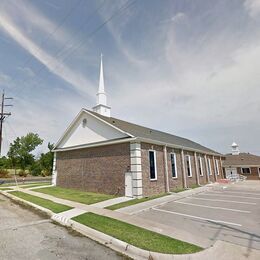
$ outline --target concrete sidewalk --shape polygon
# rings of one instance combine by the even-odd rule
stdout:
[[[215,187],[219,185],[215,182],[214,184],[210,184],[200,187],[193,189],[186,190],[178,193],[171,193],[170,195],[151,200],[141,203],[137,204],[127,207],[116,210],[118,212],[129,214],[133,214],[138,213],[142,211],[147,210],[156,206],[162,205],[166,203],[184,198],[190,196],[204,192],[211,190],[214,186]]]

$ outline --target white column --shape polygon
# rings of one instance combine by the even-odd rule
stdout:
[[[57,176],[56,161],[56,152],[54,152],[53,164],[52,177],[52,185],[55,185],[56,187],[57,180]]]
[[[168,168],[167,151],[167,147],[165,146],[163,147],[164,155],[164,163],[165,179],[165,187],[166,185],[165,189],[168,194],[170,190],[169,187],[169,181]]]
[[[183,149],[181,150],[182,164],[183,178],[183,182],[184,188],[187,188],[187,186],[186,173],[185,166],[184,153]]]
[[[141,156],[141,144],[139,143],[131,143],[130,146],[130,167],[132,174],[133,193],[133,197],[137,198],[141,198],[143,196],[142,181],[142,175]]]
[[[206,155],[205,153],[204,157],[206,169],[206,175],[208,184],[210,182],[209,171],[209,167]]]
[[[215,158],[213,155],[213,163],[214,171],[215,181],[217,181],[216,165]]]
[[[197,158],[197,154],[198,153],[194,152],[195,166],[196,175],[197,179],[197,185],[200,185],[199,175],[198,171],[199,173],[198,168]]]

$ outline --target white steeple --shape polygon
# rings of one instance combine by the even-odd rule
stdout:
[[[97,96],[97,102],[96,106],[93,107],[93,111],[100,114],[105,116],[110,117],[110,115],[111,107],[107,106],[107,99],[104,86],[104,82],[103,67],[103,62],[102,60],[103,56],[101,53],[100,75],[99,80],[99,86]]]
[[[234,141],[231,146],[232,148],[232,155],[239,155],[240,152],[238,146]]]

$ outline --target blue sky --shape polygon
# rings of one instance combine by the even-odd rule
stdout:
[[[138,0],[122,11],[117,11],[134,0],[62,0],[58,1],[46,0],[0,0],[0,88],[5,89],[6,95],[14,97],[12,115],[5,121],[3,143],[5,152],[10,142],[17,136],[25,135],[28,131],[37,132],[47,142],[56,142],[67,126],[82,107],[89,108],[95,106],[95,97],[98,86],[100,55],[102,51],[104,62],[105,84],[109,102],[112,107],[112,116],[189,138],[213,149],[225,153],[230,151],[230,145],[234,140],[239,144],[242,151],[260,154],[260,144],[259,140],[260,124],[259,116],[260,108],[260,0],[220,0],[216,1],[200,0]],[[97,31],[101,24],[115,13],[119,13],[111,21]],[[39,151],[44,150],[44,145]]]

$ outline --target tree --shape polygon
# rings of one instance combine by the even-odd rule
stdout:
[[[14,142],[10,144],[10,148],[9,149],[8,154],[7,154],[11,161],[13,166],[17,167],[18,166],[23,170],[27,169],[26,168],[34,163],[34,156],[32,153],[36,148],[36,147],[40,145],[44,142],[43,141],[39,136],[38,134],[33,133],[29,133],[25,136],[20,137],[22,138],[17,137],[14,141]]]
[[[54,156],[52,151],[54,147],[54,144],[48,143],[48,147],[49,151],[48,152],[44,154],[43,152],[41,155],[39,161],[43,171],[44,171],[44,174],[49,175],[51,175],[52,171],[53,163],[53,156]]]

